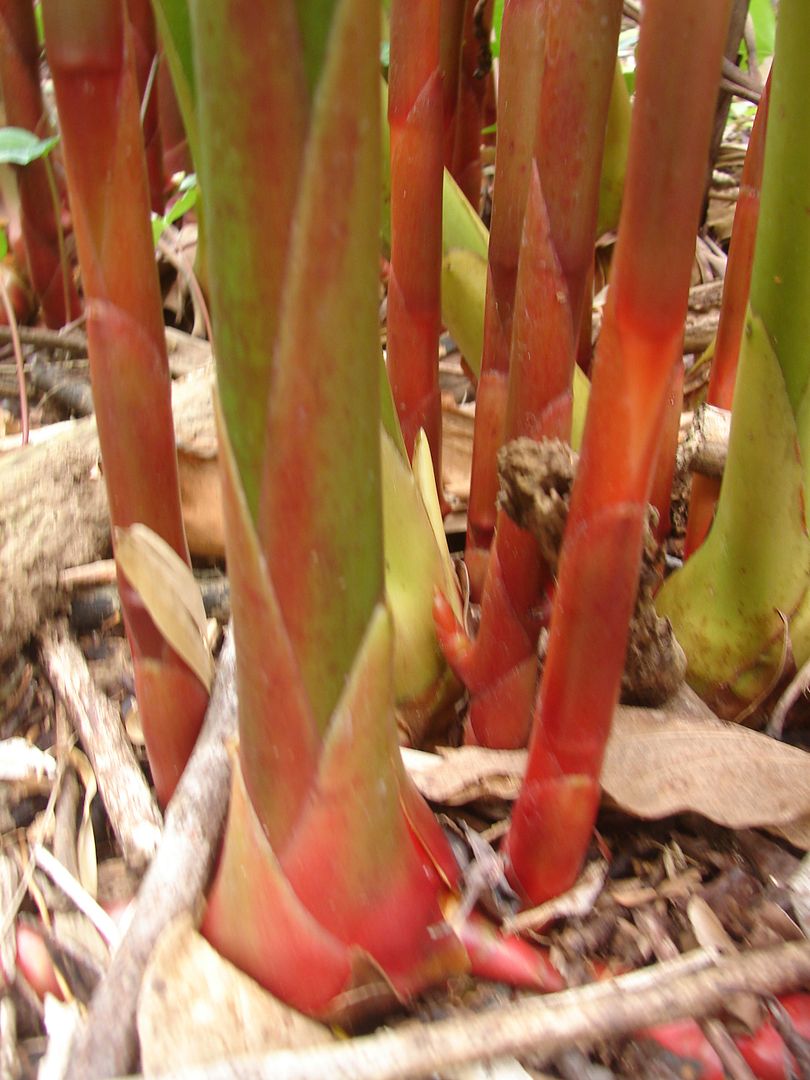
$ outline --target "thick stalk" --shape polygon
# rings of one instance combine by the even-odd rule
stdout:
[[[303,95],[292,145],[302,149],[295,160],[269,130],[265,154],[254,154],[251,130],[234,126],[216,91],[233,77],[235,56],[256,33],[255,3],[234,4],[211,36],[212,6],[200,0],[191,7],[201,92],[203,196],[211,220],[212,292],[218,349],[231,340],[229,326],[242,315],[221,304],[236,290],[245,264],[258,256],[238,248],[241,237],[214,225],[260,180],[291,167],[293,191],[288,242],[274,245],[274,219],[265,219],[246,241],[269,261],[279,287],[274,309],[250,306],[242,333],[262,343],[262,386],[273,385],[263,428],[246,447],[244,473],[257,458],[262,463],[257,527],[248,503],[229,425],[238,426],[238,398],[255,394],[253,385],[233,379],[235,412],[221,418],[223,478],[239,687],[240,753],[222,858],[202,927],[219,949],[284,999],[311,1013],[340,1010],[342,993],[361,983],[369,989],[362,999],[373,1008],[376,993],[404,996],[427,981],[467,967],[466,953],[452,931],[433,939],[428,927],[444,924],[438,900],[456,873],[453,860],[437,824],[404,775],[397,750],[392,708],[390,616],[382,603],[383,575],[377,303],[379,148],[378,26],[376,0],[340,0],[325,28],[313,17],[320,5],[276,4],[261,43],[286,61],[281,66],[262,61],[239,71],[247,96],[272,100],[289,86],[290,72],[304,72]],[[228,143],[226,160],[204,149]],[[343,195],[337,205],[330,196],[337,183]],[[319,296],[317,318],[313,318],[312,295]],[[221,184],[210,173],[224,168]]]
[[[681,340],[715,97],[730,5],[719,2],[707,9],[701,0],[663,0],[646,8],[639,47],[636,97],[623,211],[607,310],[595,361],[591,399],[562,555],[547,656],[537,704],[526,779],[514,811],[506,848],[514,884],[535,903],[572,885],[587,849],[599,801],[599,773],[622,673],[630,615],[636,593],[646,506],[673,367],[681,361]]]
[[[393,721],[391,617],[383,601],[379,425],[381,413],[377,309],[379,160],[378,9],[376,0],[339,0],[324,30],[322,5],[285,0],[266,27],[272,53],[287,48],[287,72],[265,62],[251,70],[252,92],[270,98],[297,63],[305,72],[305,115],[289,244],[275,247],[258,231],[248,241],[275,259],[282,286],[276,312],[253,308],[246,333],[263,342],[271,389],[261,450],[264,458],[257,525],[250,512],[225,416],[220,416],[226,532],[237,659],[240,746],[223,851],[202,928],[218,948],[281,998],[310,1013],[350,1017],[355,1000],[359,1011],[373,1010],[480,960],[490,969],[491,947],[468,946],[446,921],[443,908],[458,872],[443,831],[404,773]],[[192,15],[201,87],[229,78],[242,33],[257,8],[250,0],[231,5],[220,36],[211,38],[207,0],[194,0]],[[224,212],[214,202],[253,188],[247,174],[267,164],[247,143],[235,142],[227,162],[201,155],[210,168],[228,167],[219,189],[203,177],[202,192],[213,221]],[[241,272],[243,254],[226,231],[212,233],[212,279]],[[233,132],[214,95],[201,98],[200,122],[203,145]],[[534,986],[549,986],[555,975],[538,956],[534,969],[519,968]],[[218,341],[233,311],[214,307]],[[276,147],[276,169],[289,165],[282,146]]]
[[[86,300],[88,345],[96,416],[112,521],[118,527],[141,521],[160,535],[188,563],[188,556],[180,507],[164,328],[149,218],[147,185],[130,32],[120,0],[76,4],[67,0],[47,0],[43,5],[49,62],[56,91],[71,206]],[[119,584],[125,621],[132,650],[140,713],[159,799],[168,801],[196,738],[208,698],[204,687],[164,641],[135,592],[119,570]]]

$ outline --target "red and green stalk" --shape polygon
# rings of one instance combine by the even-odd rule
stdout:
[[[681,342],[714,106],[730,4],[719,2],[708,8],[699,0],[661,0],[645,9],[639,47],[635,104],[624,201],[609,298],[595,362],[591,397],[565,538],[552,617],[549,646],[537,703],[526,777],[514,811],[505,849],[512,881],[535,904],[566,889],[574,882],[590,840],[599,802],[599,774],[622,673],[629,621],[636,593],[647,502],[674,367],[681,362]]]
[[[151,211],[162,215],[165,208],[165,190],[163,160],[163,148],[159,118],[159,107],[156,64],[157,58],[157,36],[151,0],[126,0],[126,6],[133,33],[133,48],[139,97],[141,104],[143,136],[149,187]]]
[[[87,0],[79,5],[67,0],[45,0],[43,7],[48,57],[56,92],[69,194],[84,290],[93,395],[112,522],[116,527],[141,522],[161,536],[185,562],[189,562],[180,506],[166,345],[150,224],[148,195],[130,29],[121,0]],[[207,691],[183,661],[169,648],[128,581],[119,570],[119,586],[125,623],[132,650],[137,698],[158,797],[164,805],[170,797],[196,739],[207,702]]]
[[[727,410],[731,409],[740,348],[745,322],[753,263],[759,212],[766,135],[770,79],[769,75],[754,121],[744,162],[735,212],[721,307],[707,394],[707,403]],[[720,479],[696,474],[692,480],[684,554],[687,559],[702,543],[710,529],[720,488]]]
[[[476,395],[476,408],[465,558],[473,599],[481,599],[490,547],[495,527],[497,486],[496,456],[504,437],[513,312],[522,229],[535,136],[543,65],[546,13],[546,0],[506,0],[502,21],[496,173],[498,180],[494,193],[489,245],[484,322],[484,345]]]
[[[393,724],[392,622],[383,598],[383,570],[377,284],[379,249],[379,41],[377,0],[336,0],[326,15],[321,4],[285,0],[269,9],[244,0],[227,8],[197,0],[191,6],[199,96],[201,185],[209,231],[211,296],[220,389],[221,461],[239,693],[239,748],[223,851],[203,921],[203,931],[217,948],[282,999],[311,1014],[346,1015],[357,987],[362,1009],[467,968],[477,953],[446,922],[443,906],[453,904],[457,870],[442,830],[404,773]],[[523,978],[539,986],[559,981],[542,956],[528,974],[521,952]],[[264,422],[244,433],[242,402],[257,397],[264,402]],[[248,198],[269,177],[277,177],[276,202]],[[250,116],[249,102],[262,101],[260,115]],[[286,123],[266,125],[267,112]]]
[[[807,346],[810,335],[810,309],[805,301],[810,289],[810,217],[807,194],[810,183],[810,144],[805,136],[810,122],[810,107],[803,64],[810,41],[810,7],[795,0],[782,0],[779,10],[761,190],[761,202],[748,305],[740,345],[727,459],[714,520],[704,542],[659,591],[655,601],[659,613],[668,617],[687,658],[687,681],[721,716],[741,718],[755,712],[810,656],[810,544],[806,511],[810,494],[810,369]]]
[[[617,0],[584,0],[549,12],[546,29],[547,55],[515,294],[505,431],[507,440],[519,437],[571,439],[572,385],[578,330],[593,253],[603,141],[614,67],[621,8]],[[528,739],[536,681],[536,652],[542,602],[549,579],[534,538],[499,510],[494,543],[484,585],[480,629],[475,642],[470,642],[440,596],[434,606],[439,636],[448,660],[472,692],[467,738],[472,742],[500,748],[524,746]]]
[[[440,4],[434,0],[392,0],[391,11],[388,112],[391,156],[391,251],[387,314],[387,356],[389,376],[407,452],[411,457],[418,430],[425,430],[431,450],[437,487],[441,497],[441,410],[438,377],[438,342],[440,327],[440,280],[442,245],[443,102],[440,60]]]
[[[27,264],[32,286],[42,305],[42,314],[47,326],[57,329],[79,316],[81,307],[60,235],[61,204],[51,163],[41,158],[15,170],[20,201],[21,226]],[[39,66],[39,52],[32,0],[0,0],[0,84],[5,111],[7,125],[26,129],[43,138],[50,133],[41,93]]]

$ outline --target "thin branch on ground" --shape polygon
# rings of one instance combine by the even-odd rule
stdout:
[[[525,998],[513,1004],[434,1023],[416,1025],[302,1051],[279,1051],[261,1057],[243,1058],[165,1074],[161,1080],[248,1080],[266,1077],[275,1080],[307,1080],[314,1076],[327,1076],[334,1080],[405,1080],[444,1071],[456,1065],[530,1053],[533,1064],[542,1065],[571,1045],[586,1048],[606,1039],[620,1039],[654,1024],[685,1017],[701,1017],[720,1013],[729,994],[743,990],[753,993],[780,993],[798,987],[810,979],[810,943],[804,941],[741,954],[714,964],[708,952],[697,952],[600,983],[541,997]]]
[[[217,675],[203,730],[165,815],[165,826],[158,851],[140,887],[131,923],[122,938],[109,969],[92,998],[85,1023],[73,1047],[67,1076],[89,1080],[123,1073],[132,1068],[137,1060],[136,1003],[144,971],[160,932],[176,916],[197,907],[208,882],[226,812],[230,780],[231,762],[227,747],[235,732],[236,708],[235,658],[231,633],[227,633],[220,658]]]
[[[80,648],[72,637],[64,619],[44,628],[40,638],[40,652],[43,666],[55,692],[63,701],[69,718],[77,732],[96,775],[99,790],[113,830],[119,842],[126,862],[135,870],[143,870],[156,851],[160,835],[161,819],[159,810],[124,730],[119,713],[106,696],[98,690]]]

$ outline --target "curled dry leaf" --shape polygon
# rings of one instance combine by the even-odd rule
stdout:
[[[192,670],[209,692],[213,681],[215,666],[205,637],[206,619],[201,593],[191,570],[169,545],[152,530],[141,524],[134,524],[130,527],[115,529],[115,555],[120,568],[137,591],[155,624],[168,643]]]
[[[739,726],[710,717],[687,716],[660,709],[621,707],[616,712],[600,780],[604,791],[621,809],[640,818],[656,819],[683,812],[696,812],[721,825],[735,829],[764,828],[783,836],[799,848],[810,849],[810,753]],[[441,756],[414,751],[403,751],[406,767],[420,791],[428,800],[457,806],[482,798],[516,799],[525,769],[526,751],[493,751],[478,747],[463,747],[456,750],[443,750]]]
[[[643,818],[659,818],[685,811],[695,811],[721,825],[736,829],[759,827],[778,833],[800,848],[810,849],[810,754],[740,726],[711,717],[695,718],[672,714],[664,710],[621,708],[616,714],[601,777],[603,789],[623,810]]]
[[[403,747],[401,751],[406,768],[423,796],[432,802],[453,806],[466,804],[482,798],[517,799],[526,765],[526,751],[492,750],[475,746],[463,746],[456,749],[441,748],[439,755]]]
[[[295,1049],[332,1040],[328,1029],[279,1001],[223,958],[196,932],[187,913],[170,922],[159,938],[146,971],[139,1000],[137,1019],[144,1074],[149,1076],[249,1054],[261,1054],[273,1049]]]

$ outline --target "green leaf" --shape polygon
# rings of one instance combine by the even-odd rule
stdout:
[[[0,230],[0,260],[4,259],[7,254],[9,249],[8,238],[6,230],[4,228]]]
[[[46,139],[40,139],[33,133],[25,129],[14,127],[0,128],[0,163],[7,163],[24,166],[47,155],[59,141],[57,136],[53,136]]]
[[[180,197],[174,201],[164,216],[152,215],[153,244],[157,244],[164,231],[187,212],[195,206],[198,200],[199,190],[195,174],[190,174],[184,178],[179,187]]]
[[[500,48],[501,28],[503,16],[504,4],[504,0],[495,0],[493,11],[492,25],[493,35],[493,39],[491,43],[491,50],[493,58],[500,56]]]
[[[34,4],[34,12],[37,35],[37,41],[41,50],[44,46],[44,29],[42,9],[42,4],[37,0]]]
[[[191,669],[208,691],[213,683],[214,665],[205,637],[206,617],[200,591],[190,568],[157,533],[139,522],[129,527],[114,529],[116,559],[120,568],[140,595],[142,601],[158,629],[168,643]]]
[[[763,59],[773,55],[774,51],[776,20],[772,0],[751,0],[749,10],[754,26],[758,62],[762,63]]]

